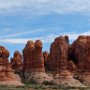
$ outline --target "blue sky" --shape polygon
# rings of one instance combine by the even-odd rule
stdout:
[[[12,57],[14,51],[18,49],[21,53],[28,39],[29,40],[34,40],[41,39],[43,43],[43,51],[45,50],[49,50],[51,42],[57,37],[61,35],[68,35],[70,39],[70,42],[74,41],[79,35],[90,35],[90,0],[0,0],[0,45],[1,45],[5,46],[10,52]]]

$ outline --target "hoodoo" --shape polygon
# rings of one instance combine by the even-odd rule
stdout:
[[[26,82],[30,81],[34,81],[36,83],[43,83],[45,81],[51,80],[52,78],[48,76],[45,72],[44,63],[44,59],[42,49],[42,42],[39,40],[34,41],[36,42],[30,41],[28,41],[24,49],[23,50],[24,65],[23,68],[24,66],[24,73]]]
[[[76,39],[72,45],[71,44],[70,52],[70,56],[73,60],[76,65],[77,65],[78,69],[79,76],[80,82],[81,80],[84,84],[89,85],[90,85],[90,36],[79,36],[77,40]]]
[[[0,47],[0,84],[5,85],[23,85],[20,80],[20,78],[15,75],[8,60],[8,58],[10,53],[9,52],[5,47],[1,46]]]
[[[52,82],[55,84],[57,84],[65,86],[82,86],[82,85],[79,81],[74,79],[69,69],[68,68],[68,63],[70,66],[70,63],[68,59],[69,59],[69,55],[68,57],[69,53],[69,49],[68,36],[59,36],[61,37],[57,37],[51,45],[50,52],[50,53],[47,59],[47,65],[51,71],[56,72],[56,76],[55,74],[54,79]]]
[[[15,51],[13,57],[12,59],[11,57],[11,63],[10,63],[13,70],[14,68],[16,74],[17,73],[18,73],[22,71],[23,67],[22,56],[20,52],[19,51]]]

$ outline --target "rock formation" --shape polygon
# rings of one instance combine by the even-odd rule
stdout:
[[[20,78],[16,78],[16,75],[14,74],[12,69],[8,60],[9,55],[9,51],[5,48],[6,47],[0,46],[0,84],[7,85],[24,85],[20,82]]]
[[[71,65],[69,64],[73,65],[72,64],[68,59],[69,59],[69,48],[68,37],[66,36],[59,36],[61,37],[57,37],[51,45],[50,52],[50,53],[47,59],[47,63],[46,63],[50,70],[55,71],[56,71],[56,74],[54,76],[54,80],[52,80],[53,84],[57,84],[65,86],[83,86],[80,82],[74,79],[71,72],[70,71],[71,67],[68,66],[68,64]]]
[[[43,53],[44,61],[46,61],[49,54],[49,52],[48,51],[44,51]]]
[[[37,40],[34,42],[30,40],[28,41],[23,50],[23,58],[19,51],[15,51],[10,63],[9,62],[8,58],[10,53],[9,52],[5,47],[1,46],[0,47],[0,84],[7,85],[23,85],[19,76],[14,73],[21,72],[23,73],[22,76],[19,74],[25,82],[32,82],[40,84],[46,82],[48,82],[54,84],[65,86],[73,86],[77,87],[81,86],[88,85],[90,86],[90,36],[79,36],[70,46],[69,43],[68,36],[59,36],[61,37],[57,37],[51,45],[50,49],[50,53],[46,52],[42,52],[42,48],[43,46],[41,41],[39,40]],[[82,84],[79,82],[80,80],[82,83]],[[12,71],[14,70],[15,72]]]
[[[23,69],[24,67],[24,74],[26,82],[31,81],[33,81],[37,83],[42,83],[46,80],[51,80],[52,78],[48,76],[45,72],[44,65],[44,59],[42,49],[42,42],[40,40],[36,40],[35,44],[33,41],[28,41],[23,51],[24,65]]]
[[[19,51],[15,51],[13,57],[12,59],[11,57],[11,65],[12,69],[14,69],[16,73],[22,71],[23,67],[22,56],[20,52]]]
[[[24,71],[29,71],[27,72],[31,71],[33,59],[33,54],[35,49],[34,42],[32,41],[28,41],[24,49],[23,50],[23,67]]]
[[[79,36],[77,40],[73,41],[75,42],[70,46],[70,56],[73,60],[76,65],[77,65],[79,73],[79,78],[84,84],[89,85],[90,85],[90,36]]]
[[[68,63],[68,70],[73,74],[77,73],[78,69],[76,65],[74,64],[73,60],[69,60]]]
[[[57,38],[56,38],[52,44],[51,43],[50,53],[47,59],[47,62],[46,63],[50,70],[54,71],[58,71],[59,72],[67,69],[67,65],[68,55],[68,45],[69,47],[68,42],[68,37],[67,36],[63,37],[61,36]]]
[[[24,69],[25,71],[34,72],[44,72],[44,60],[42,50],[42,42],[39,40],[38,39],[35,43],[32,41],[28,41],[23,51],[24,63]]]
[[[46,73],[48,70],[47,62],[49,62],[47,60],[49,53],[48,51],[44,51],[43,53],[44,61],[44,65]]]

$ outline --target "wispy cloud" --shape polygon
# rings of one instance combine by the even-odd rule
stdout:
[[[29,14],[27,13],[38,15],[44,14],[45,16],[45,14],[56,13],[60,14],[71,13],[79,12],[82,13],[82,12],[85,13],[87,12],[90,13],[90,0],[0,0],[0,11],[1,15],[3,13],[7,13],[5,12],[10,13],[14,12],[12,13],[16,14],[15,13],[19,14],[22,13]]]
[[[24,44],[29,40],[34,40],[32,41],[39,40],[40,40],[44,43],[51,43],[56,36],[57,35],[49,35],[45,37],[44,36],[40,37],[30,38],[13,38],[1,39],[0,42],[2,43],[15,44]]]
[[[39,32],[40,33],[44,31],[43,29],[37,29],[35,30],[30,30],[22,32],[19,32],[12,34],[4,36],[0,36],[0,39],[8,38],[12,38],[23,35],[30,34],[34,34]]]
[[[39,39],[44,43],[49,43],[53,42],[53,40],[57,37],[61,35],[68,35],[70,40],[74,41],[79,35],[90,35],[90,30],[82,33],[71,33],[69,32],[56,34],[52,34],[45,36],[40,37],[28,38],[11,38],[5,39],[1,39],[0,42],[5,43],[19,44],[24,44],[29,40],[33,40],[34,41],[38,39]]]

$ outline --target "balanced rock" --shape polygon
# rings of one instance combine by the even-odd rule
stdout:
[[[13,57],[12,59],[11,57],[11,65],[12,69],[16,70],[15,71],[15,72],[19,72],[22,71],[23,67],[22,56],[20,52],[19,51],[15,51]]]
[[[0,47],[0,84],[3,85],[23,85],[21,82],[19,77],[17,78],[15,74],[14,74],[10,64],[8,60],[8,58],[10,53],[9,52],[5,47],[1,46]]]

